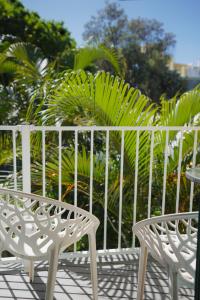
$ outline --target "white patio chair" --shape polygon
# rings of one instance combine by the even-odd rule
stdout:
[[[46,300],[52,300],[54,291],[59,253],[82,238],[86,234],[88,235],[90,252],[90,263],[93,294],[93,299],[98,300],[97,279],[96,256],[96,230],[99,225],[99,221],[96,217],[80,208],[48,198],[4,189],[0,189],[0,235],[1,251],[6,250],[18,257],[29,260],[33,263],[36,260],[48,258],[49,263],[48,278],[45,297]],[[33,271],[35,269],[31,267],[30,274],[32,281],[34,277]]]
[[[193,212],[189,213],[181,213],[161,216],[148,219],[136,223],[133,227],[133,232],[139,239],[141,248],[140,253],[138,277],[138,283],[137,300],[143,300],[146,267],[147,263],[148,253],[163,266],[167,267],[169,274],[169,284],[171,299],[176,300],[178,299],[178,279],[182,279],[182,283],[194,284],[196,261],[197,233],[198,212]]]

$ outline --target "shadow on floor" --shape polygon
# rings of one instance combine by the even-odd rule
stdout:
[[[98,272],[99,300],[115,300],[136,299],[137,291],[138,254],[129,255],[124,254],[118,255],[99,257]],[[18,299],[16,300],[44,299],[47,277],[48,264],[44,262],[40,262],[36,264],[34,283],[29,283],[29,279],[26,273],[22,272],[20,263],[11,263],[1,268],[0,277],[0,300],[5,300]],[[92,291],[90,277],[90,267],[88,258],[73,258],[66,260],[60,260],[56,281],[54,300],[92,300]],[[145,287],[145,300],[165,300],[169,299],[168,278],[166,270],[161,267],[151,258],[148,265]],[[193,300],[193,289],[180,289],[180,300]]]

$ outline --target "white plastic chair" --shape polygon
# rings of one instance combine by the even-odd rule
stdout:
[[[96,256],[96,231],[99,225],[99,221],[96,217],[84,210],[68,204],[44,197],[5,189],[0,189],[0,235],[1,251],[6,250],[18,257],[31,261],[30,276],[33,281],[34,276],[33,271],[33,261],[41,259],[49,259],[49,265],[48,278],[45,297],[46,300],[52,300],[54,291],[59,253],[82,238],[87,233],[89,240],[91,276],[94,300],[98,299],[97,277]]]
[[[144,220],[137,223],[133,226],[133,232],[139,239],[141,248],[140,255],[138,277],[138,283],[137,300],[142,300],[144,293],[144,287],[146,267],[147,263],[148,253],[163,266],[168,267],[169,277],[169,284],[171,299],[176,300],[178,299],[178,279],[182,279],[182,283],[194,284],[196,262],[197,232],[198,212],[193,212],[189,213],[182,213],[167,215],[165,215]]]

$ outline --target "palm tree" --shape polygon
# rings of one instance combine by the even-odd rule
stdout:
[[[63,72],[59,72],[58,60],[50,62],[44,56],[39,48],[29,43],[19,42],[12,44],[0,54],[0,71],[2,86],[4,96],[2,100],[6,97],[7,107],[9,103],[10,112],[9,116],[13,114],[18,116],[18,123],[25,118],[27,108],[30,102],[32,96],[36,90],[40,92],[40,96],[44,98],[47,88],[48,90],[48,84],[54,86],[54,81],[55,81],[62,77]],[[74,53],[74,70],[83,69],[89,66],[99,60],[105,60],[110,64],[111,64],[116,74],[120,74],[121,70],[117,53],[113,49],[108,49],[102,45],[97,46],[99,47],[88,47],[76,49]],[[15,120],[12,118],[12,124]],[[7,123],[9,120],[7,117]]]
[[[55,86],[39,104],[37,99],[38,107],[43,107],[43,111],[36,109],[34,114],[34,98],[30,109],[33,114],[35,122],[46,125],[58,124],[63,125],[91,125],[114,126],[145,126],[162,125],[171,126],[193,124],[197,124],[196,117],[200,110],[200,99],[199,88],[191,91],[179,97],[175,97],[169,101],[162,99],[161,108],[157,107],[151,103],[149,99],[140,93],[137,89],[131,88],[124,81],[105,72],[99,72],[93,75],[84,71],[74,71],[65,73]],[[125,212],[123,217],[124,229],[124,244],[128,244],[126,238],[130,232],[132,220],[133,176],[134,176],[136,147],[136,132],[125,132],[124,155],[124,179],[123,183],[124,199],[123,208]],[[110,172],[108,209],[110,214],[110,226],[116,231],[118,230],[112,221],[118,217],[119,177],[119,166],[116,166],[116,156],[120,157],[120,151],[121,137],[120,132],[113,132],[109,135],[111,140],[110,147]],[[139,180],[141,193],[145,194],[145,190],[148,190],[148,184],[150,152],[150,146],[151,140],[148,132],[140,133]],[[165,147],[165,132],[155,132],[154,156],[158,166],[154,170],[155,181],[159,185],[159,192],[162,185],[163,168],[163,164],[159,165],[159,161],[163,161],[163,155]],[[78,186],[80,194],[89,194],[89,155],[84,155],[86,147],[79,152],[79,166],[81,174],[81,180]],[[68,154],[69,149],[63,152],[63,160],[67,161],[71,167],[70,171],[66,164],[63,170],[63,195],[66,196],[73,191],[73,182],[74,178],[73,169],[73,156]],[[104,172],[100,171],[94,174],[94,179],[97,184],[94,198],[103,209],[104,203],[102,186],[100,183],[104,182]],[[56,186],[58,176],[57,172],[58,168],[57,155],[55,153],[48,165],[49,180],[53,180]],[[183,157],[191,156],[193,144],[192,143],[192,136],[188,132],[184,134],[183,145]],[[178,160],[171,157],[169,160],[168,173],[170,177],[176,169]],[[177,138],[177,132],[172,132],[169,137],[169,144],[172,144]],[[139,206],[144,208],[146,204],[146,196],[143,200],[141,197]],[[179,146],[173,147],[174,153],[174,157],[177,158]],[[99,153],[96,150],[94,160],[98,162]],[[138,213],[138,218],[143,216],[142,209]],[[86,139],[83,142],[87,148]],[[69,174],[71,174],[71,180],[68,178]],[[170,194],[175,194],[173,189]],[[160,196],[158,192],[155,197]],[[188,107],[187,112],[184,107]],[[70,164],[68,158],[71,157]],[[101,163],[98,166],[102,168]],[[102,141],[101,146],[104,147]]]
[[[138,90],[131,87],[118,77],[102,71],[94,74],[78,69],[85,67],[96,57],[100,57],[93,49],[82,49],[76,57],[74,70],[68,70],[59,74],[53,75],[48,65],[43,64],[45,71],[41,73],[34,69],[37,75],[31,79],[42,81],[37,88],[33,89],[31,100],[27,114],[27,121],[39,125],[92,125],[115,126],[143,126],[164,125],[169,126],[193,124],[197,125],[199,121],[198,116],[200,109],[200,97],[198,88],[169,100],[162,99],[160,108],[154,104]],[[123,239],[124,245],[129,246],[128,237],[131,233],[133,196],[134,190],[133,180],[135,168],[136,142],[136,132],[125,132],[124,149],[124,170],[123,191],[124,195],[123,212]],[[119,206],[119,168],[121,137],[120,131],[110,132],[110,143],[108,207],[110,228],[116,232]],[[151,137],[148,132],[140,132],[140,147],[138,180],[139,185],[139,208],[137,212],[138,218],[144,217],[146,204],[148,185]],[[105,159],[105,137],[101,133],[97,138],[99,142],[95,145],[94,158],[94,199],[101,214],[104,207],[104,172],[103,167]],[[75,140],[71,137],[65,139],[62,154],[63,167],[62,172],[62,182],[63,200],[68,199],[72,196],[74,188],[74,152],[71,148]],[[153,178],[153,185],[158,189],[152,195],[152,205],[160,207],[160,202],[156,199],[161,198],[160,189],[162,185],[163,167],[162,163],[165,146],[165,132],[155,132],[154,157],[156,161]],[[80,177],[78,181],[78,189],[84,206],[86,205],[89,189],[89,170],[90,160],[87,136],[83,136],[81,141],[83,146],[79,149],[78,170]],[[58,180],[58,165],[56,141],[56,136],[47,137],[46,152],[50,158],[46,166],[46,175],[50,193],[55,193]],[[34,189],[41,190],[41,165],[38,151],[42,141],[38,136],[31,141],[35,146],[33,170]],[[174,158],[169,156],[168,173],[168,178],[173,175],[177,168],[179,140],[175,131],[169,134],[169,145],[173,145]],[[192,133],[185,132],[183,142],[183,157],[185,164],[192,153],[193,141]],[[173,202],[175,184],[169,195]],[[30,64],[22,63],[22,68],[28,68]],[[101,48],[101,54],[108,55]],[[88,60],[87,50],[90,56]],[[81,63],[81,54],[83,59]]]

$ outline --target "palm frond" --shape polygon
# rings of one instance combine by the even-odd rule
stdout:
[[[4,70],[5,73],[13,72],[14,69],[15,71],[17,76],[21,78],[27,77],[26,78],[26,80],[36,80],[41,77],[45,75],[47,71],[48,63],[47,59],[44,59],[40,49],[28,43],[19,42],[17,43],[12,44],[1,54],[0,61],[4,60],[3,61],[3,64],[2,71]]]
[[[76,118],[79,116],[89,121],[93,120],[93,124],[107,126],[146,126],[153,123],[153,119],[156,109],[149,103],[149,99],[141,94],[138,90],[131,88],[123,81],[104,72],[97,73],[96,75],[89,74],[83,71],[77,71],[79,72],[68,73],[64,81],[54,90],[52,95],[49,97],[48,106],[42,117],[45,120],[49,120],[53,123],[59,120],[61,124],[72,115]],[[134,169],[135,159],[135,142],[136,136],[135,132],[126,133],[125,144],[125,154],[128,164]],[[119,133],[115,133],[115,142],[117,148],[120,149],[120,144]],[[143,133],[141,136],[141,143],[148,143],[148,138]],[[144,160],[148,158],[146,154],[142,156]],[[141,163],[141,169],[143,169],[143,164]]]
[[[67,148],[62,150],[62,177],[63,195],[68,191],[72,192],[74,189],[74,178],[75,170],[74,159],[75,155],[73,150]],[[89,196],[90,171],[90,155],[88,155],[84,146],[83,146],[81,151],[79,151],[78,156],[78,190],[85,193]],[[57,187],[59,174],[58,171],[59,167],[58,156],[56,149],[54,149],[47,153],[50,158],[46,163],[46,169],[45,167],[47,186],[49,182]],[[103,177],[105,172],[104,167],[98,157],[94,155],[94,171],[93,175],[94,181],[94,185],[102,185]],[[42,164],[38,161],[32,164],[32,177],[34,181],[34,185],[38,187],[38,188],[42,186],[42,179],[41,181],[42,173]]]
[[[79,49],[78,53],[75,55],[74,64],[74,70],[84,69],[90,65],[92,63],[99,60],[105,60],[109,62],[113,67],[116,73],[120,75],[120,67],[118,55],[114,49],[109,49],[102,45],[101,45],[97,47],[86,47]]]

